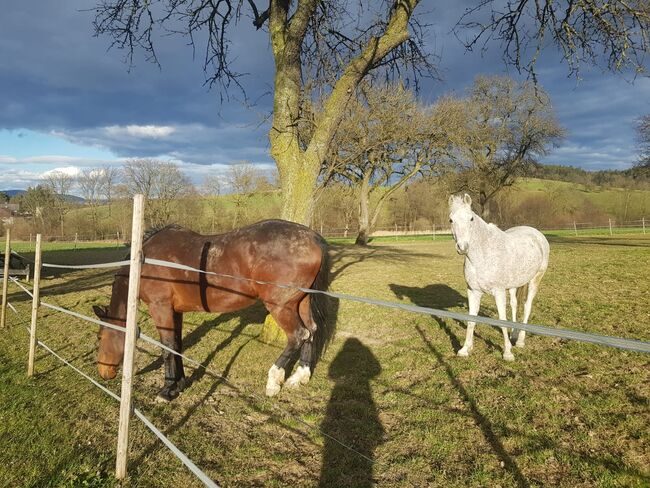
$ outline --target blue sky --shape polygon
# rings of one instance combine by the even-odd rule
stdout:
[[[171,36],[159,37],[157,45],[161,68],[147,62],[140,53],[131,69],[124,63],[124,52],[109,49],[109,38],[92,36],[93,13],[86,10],[90,3],[79,0],[63,2],[11,2],[0,18],[0,190],[26,187],[37,183],[44,173],[60,169],[73,173],[82,168],[119,164],[129,157],[154,157],[175,161],[198,184],[205,175],[223,173],[230,164],[246,160],[270,169],[266,121],[271,109],[273,64],[266,32],[254,30],[245,18],[234,32],[232,50],[238,72],[249,73],[243,80],[249,99],[257,102],[253,107],[244,105],[235,91],[222,104],[218,90],[207,90],[200,55],[195,56],[182,38]],[[633,126],[637,118],[650,112],[650,78],[638,77],[633,83],[627,78],[585,67],[579,81],[572,77],[553,48],[546,51],[539,64],[539,83],[549,92],[561,123],[567,128],[569,136],[544,162],[579,166],[587,169],[626,168],[634,164],[636,153]],[[447,0],[426,4],[429,29],[429,49],[441,58],[438,64],[442,80],[424,82],[420,95],[428,103],[445,93],[463,94],[478,73],[520,75],[503,64],[498,44],[491,44],[486,55],[467,53],[451,31],[465,9],[464,3]]]

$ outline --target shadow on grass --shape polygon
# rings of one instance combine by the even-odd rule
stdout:
[[[530,486],[529,482],[523,475],[514,459],[509,455],[498,436],[495,433],[491,423],[481,412],[476,402],[456,376],[453,370],[439,350],[434,347],[420,327],[415,326],[422,340],[426,346],[433,354],[438,362],[444,369],[451,383],[469,409],[472,417],[474,421],[481,431],[483,436],[499,459],[503,463],[504,469],[511,473],[514,478],[516,485],[521,488],[526,488]]]
[[[402,300],[406,297],[414,304],[420,306],[446,310],[450,308],[463,307],[467,305],[467,299],[454,289],[444,284],[432,284],[421,287],[414,287],[395,284],[389,284],[391,290],[398,299]],[[445,320],[439,317],[432,316],[449,338],[454,350],[460,350],[461,344],[456,335],[451,329]],[[480,334],[475,330],[474,336],[482,340],[493,349],[498,350],[499,348],[494,342]],[[453,319],[461,328],[466,329],[467,327],[465,322]]]
[[[370,387],[370,380],[381,372],[381,366],[369,348],[355,338],[349,338],[331,363],[328,374],[336,383],[332,392],[321,429],[325,436],[319,487],[333,487],[352,486],[361,488],[374,486],[373,475],[374,450],[382,442],[384,433]],[[339,442],[346,444],[356,450],[356,455]]]
[[[239,317],[239,323],[231,332],[229,336],[216,346],[208,355],[202,363],[204,367],[207,367],[217,353],[229,346],[235,338],[239,336],[248,325],[263,323],[267,312],[262,303],[258,303],[246,309],[237,312],[220,314],[215,318],[205,321],[186,336],[183,339],[183,351],[186,351],[196,344],[212,329],[217,328],[221,325]],[[137,374],[144,374],[158,369],[163,366],[162,353],[161,356],[140,370]],[[205,375],[205,368],[196,368],[190,377],[186,380],[187,387],[199,380]],[[251,339],[257,336],[250,336]]]
[[[329,251],[331,266],[330,278],[333,281],[349,268],[356,264],[368,261],[377,261],[387,263],[403,263],[422,258],[441,258],[437,255],[428,253],[415,253],[411,250],[388,246],[374,247],[342,245],[337,245],[329,244]]]
[[[572,236],[547,235],[548,243],[555,244],[582,245],[597,245],[623,247],[641,247],[650,248],[650,239],[646,239],[638,236],[628,236],[624,237],[618,236],[590,236],[588,237]]]
[[[214,348],[201,363],[201,367],[196,367],[188,380],[186,388],[198,381],[206,375],[212,377],[214,381],[204,395],[191,405],[180,419],[168,427],[164,431],[168,436],[181,429],[196,412],[215,392],[221,385],[225,385],[232,390],[255,411],[269,415],[268,420],[314,444],[309,435],[297,428],[288,425],[282,415],[278,415],[276,409],[270,414],[257,404],[262,400],[259,396],[242,391],[239,387],[230,383],[227,379],[231,369],[237,358],[248,344],[253,341],[259,341],[257,335],[247,334],[242,333],[246,326],[263,322],[267,312],[264,306],[260,302],[248,308],[234,313],[220,314],[216,319],[205,321],[184,338],[184,348],[190,348],[201,340],[209,330],[238,317],[239,322],[229,335]],[[223,370],[217,374],[208,370],[209,365],[217,353],[227,348],[238,336],[244,336],[248,338],[232,354]],[[335,322],[338,311],[338,300],[328,300],[327,305],[329,312],[326,320]],[[160,447],[156,442],[146,448],[132,464],[137,465]],[[158,358],[137,373],[141,374],[160,368],[163,364],[162,358]],[[299,414],[287,410],[285,416],[297,418]],[[278,348],[275,344],[268,347]]]

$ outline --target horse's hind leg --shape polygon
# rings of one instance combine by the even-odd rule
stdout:
[[[317,325],[311,314],[310,296],[308,293],[299,304],[299,314],[308,332],[308,338],[302,344],[300,351],[300,360],[299,365],[295,372],[288,378],[285,384],[286,388],[296,388],[309,382],[311,375],[313,343],[313,339],[316,333]]]
[[[283,306],[271,306],[267,305],[268,310],[287,336],[287,344],[283,352],[269,370],[266,388],[266,396],[274,396],[279,392],[285,380],[286,367],[293,359],[305,340],[308,338],[308,332],[304,326],[298,312],[298,303],[294,304],[286,304]]]
[[[474,321],[468,321],[467,324],[466,338],[463,347],[458,351],[457,355],[463,357],[467,357],[473,348],[473,337],[475,325]],[[469,314],[472,315],[477,315],[479,311],[482,292],[477,290],[467,289],[468,296]]]
[[[168,304],[164,305],[160,304],[149,304],[149,310],[160,336],[160,340],[164,345],[177,352],[182,352],[182,314],[175,312]],[[162,357],[164,361],[165,385],[158,395],[158,398],[169,402],[178,396],[185,386],[185,377],[183,365],[181,357],[163,349]]]
[[[509,291],[510,303],[512,318],[512,322],[517,322],[517,313],[518,303],[517,292],[517,288],[511,288],[507,290]],[[510,338],[511,342],[515,342],[518,331],[513,328],[510,331]]]
[[[495,291],[495,299],[499,315],[499,320],[507,320],[507,314],[506,291],[505,289],[501,290]],[[507,327],[501,327],[504,339],[504,346],[503,359],[507,361],[514,361],[514,356],[511,351],[512,346],[510,340],[508,329]]]
[[[541,280],[546,270],[544,269],[538,272],[528,285],[528,292],[524,306],[523,323],[528,323],[528,322],[532,308],[532,303],[538,291]],[[525,339],[526,331],[520,330],[517,339],[515,346],[519,347],[524,347],[525,343]]]

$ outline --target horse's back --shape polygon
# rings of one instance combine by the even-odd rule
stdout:
[[[178,226],[170,226],[150,235],[143,247],[147,257],[180,263],[219,275],[201,275],[187,271],[147,265],[143,266],[143,276],[147,277],[141,288],[141,298],[146,301],[171,301],[177,311],[205,310],[226,312],[239,309],[253,302],[258,297],[265,301],[271,300],[284,301],[286,297],[295,295],[295,290],[290,291],[280,288],[256,284],[253,280],[294,284],[303,287],[310,287],[316,278],[327,251],[325,242],[319,234],[302,225],[282,220],[266,220],[219,235],[203,235]],[[237,276],[241,279],[228,278],[223,275]]]

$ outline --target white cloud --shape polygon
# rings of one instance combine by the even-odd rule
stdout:
[[[57,167],[42,173],[41,177],[44,178],[52,174],[57,173],[63,173],[69,176],[76,177],[80,172],[80,168],[76,166],[67,166],[65,167]]]
[[[111,126],[104,128],[106,134],[112,137],[117,137],[128,136],[136,138],[151,139],[160,139],[168,137],[176,131],[175,127],[168,126],[146,125],[128,125],[126,126]]]

